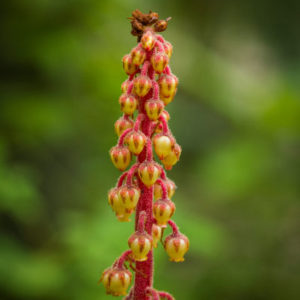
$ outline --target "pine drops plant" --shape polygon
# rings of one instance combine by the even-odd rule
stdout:
[[[126,300],[144,300],[175,299],[168,293],[153,289],[153,248],[157,247],[159,241],[162,241],[165,250],[171,261],[180,262],[184,260],[184,256],[189,247],[189,239],[180,232],[176,224],[171,219],[175,211],[175,205],[171,199],[175,192],[176,187],[174,182],[167,177],[165,170],[171,170],[180,158],[181,148],[177,143],[168,126],[169,115],[165,108],[173,99],[177,91],[178,79],[172,73],[168,65],[172,52],[172,45],[163,38],[158,32],[164,31],[167,27],[169,19],[159,20],[158,14],[151,11],[147,14],[143,14],[139,10],[135,10],[130,18],[132,27],[131,33],[137,37],[138,45],[128,54],[123,57],[123,67],[128,76],[127,80],[123,82],[121,88],[123,92],[119,99],[120,108],[124,115],[115,122],[115,131],[119,137],[117,145],[110,150],[111,159],[114,166],[124,173],[120,176],[115,187],[108,192],[108,201],[118,220],[122,222],[130,221],[131,216],[135,211],[135,230],[128,240],[129,250],[125,251],[109,268],[104,271],[100,279],[109,295],[120,296],[124,295]],[[163,231],[169,225],[173,232],[163,240]],[[135,272],[134,286],[128,291],[132,279],[132,274],[130,269]],[[153,156],[153,148],[161,163],[155,162]],[[125,172],[134,156],[136,156],[136,162]]]

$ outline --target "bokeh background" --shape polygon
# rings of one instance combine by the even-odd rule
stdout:
[[[155,287],[173,293],[178,300],[202,299],[211,300],[267,300],[300,299],[300,204],[300,165],[299,161],[300,133],[300,78],[299,1],[241,0],[128,1],[114,0],[12,0],[2,2],[0,14],[1,65],[0,144],[0,298],[4,300],[51,300],[55,299],[92,300],[109,298],[97,283],[102,271],[127,247],[127,237],[132,233],[133,223],[118,223],[107,203],[107,190],[115,184],[119,174],[110,162],[108,151],[117,141],[112,125],[120,115],[118,101],[121,83],[126,79],[120,59],[137,43],[130,33],[128,17],[134,9],[159,11],[161,18],[173,17],[164,35],[175,47],[170,67],[180,80],[179,90],[174,102],[167,107],[171,115],[170,125],[183,150],[182,159],[168,175],[179,186],[174,199],[177,209],[174,219],[191,240],[191,248],[183,264],[170,263],[161,246],[155,253]]]

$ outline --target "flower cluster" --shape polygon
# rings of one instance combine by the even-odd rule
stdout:
[[[110,150],[110,157],[115,167],[124,172],[120,177],[115,187],[108,192],[108,201],[118,220],[122,222],[130,221],[130,217],[136,210],[136,218],[135,231],[128,239],[129,250],[125,251],[114,263],[111,267],[105,270],[101,278],[108,294],[116,296],[125,295],[131,282],[132,276],[129,267],[135,271],[135,284],[128,294],[125,299],[158,299],[162,298],[173,299],[169,293],[156,291],[152,286],[152,279],[153,273],[152,266],[153,256],[152,251],[162,239],[163,229],[169,225],[174,232],[163,240],[163,246],[171,261],[179,262],[184,260],[184,256],[189,247],[189,241],[187,237],[180,233],[177,226],[171,219],[175,211],[175,204],[171,199],[175,192],[176,187],[174,182],[167,177],[164,169],[169,170],[179,161],[181,149],[168,127],[169,113],[164,109],[173,99],[177,90],[178,80],[168,65],[172,52],[172,45],[154,30],[160,20],[154,21],[149,17],[152,26],[144,25],[139,44],[123,57],[123,68],[129,78],[121,85],[122,93],[119,99],[120,108],[123,113],[122,117],[115,122],[115,130],[119,138],[117,145]],[[162,165],[153,160],[153,148],[160,161]],[[126,171],[134,157],[136,155],[136,162]]]

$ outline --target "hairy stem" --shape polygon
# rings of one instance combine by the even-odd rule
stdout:
[[[148,254],[148,260],[141,262],[136,262],[136,269],[135,282],[133,292],[133,300],[149,300],[150,298],[146,292],[147,288],[152,288],[153,280],[153,251],[151,250]],[[138,230],[139,219],[141,211],[144,211],[146,215],[145,230],[147,233],[151,235],[153,220],[152,216],[153,186],[149,187],[149,188],[144,185],[140,179],[138,179],[138,184],[141,191],[141,195],[137,205],[136,212],[135,229]],[[144,106],[145,101],[151,97],[151,90],[147,95],[141,99],[140,104],[140,109],[139,113],[145,114],[141,125],[141,130],[150,140],[151,130],[151,122],[145,113]],[[146,146],[138,157],[138,162],[141,163],[146,160],[146,152],[147,154]],[[152,67],[148,65],[149,67],[148,71],[150,74],[153,73]]]

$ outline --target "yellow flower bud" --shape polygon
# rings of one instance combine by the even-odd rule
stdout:
[[[157,222],[157,225],[164,227],[166,227],[167,222],[168,222],[174,213],[175,211],[175,204],[171,201],[168,199],[158,199],[153,205],[153,214]]]
[[[131,272],[127,270],[118,268],[109,268],[104,271],[100,280],[103,284],[106,290],[106,293],[115,296],[121,296],[126,295],[127,291],[128,288],[131,282],[132,276]]]
[[[172,234],[167,237],[166,238],[164,242],[164,247],[168,255],[169,255],[170,261],[179,262],[185,261],[184,260],[184,256],[187,251],[188,251],[189,247],[189,242],[188,238],[184,235],[180,233],[176,234]]]
[[[112,161],[116,168],[117,168],[121,171],[123,171],[127,168],[130,163],[131,159],[131,154],[128,148],[124,146],[114,146],[110,151],[110,156]]]
[[[115,130],[118,136],[120,136],[125,130],[129,128],[133,128],[134,124],[134,121],[132,119],[126,118],[123,115],[122,117],[118,119],[115,123],[114,128],[115,126]]]
[[[131,52],[132,61],[135,65],[139,66],[139,65],[143,64],[144,61],[146,57],[146,50],[141,47],[135,47]]]
[[[123,205],[126,209],[134,209],[136,206],[140,196],[140,189],[137,187],[131,186],[127,186],[125,185],[118,189],[118,195]]]
[[[128,115],[132,115],[135,111],[137,107],[138,103],[138,102],[135,96],[133,95],[129,95],[125,93],[126,94],[122,94],[119,99],[119,103],[121,107],[122,112],[123,112]]]
[[[133,256],[136,261],[143,261],[147,260],[147,256],[149,252],[152,248],[152,237],[148,234],[146,232],[140,233],[141,232],[136,232],[132,235],[131,235],[128,241],[128,244],[132,251]]]
[[[172,43],[166,42],[163,44],[164,50],[166,54],[169,58],[169,60],[171,56],[173,51],[173,46],[170,44]]]
[[[147,140],[146,136],[141,132],[139,131],[133,131],[131,132],[130,132],[126,135],[125,142],[128,146],[129,150],[134,154],[137,155],[141,153],[144,148],[145,145]]]
[[[138,173],[141,180],[144,184],[148,187],[152,186],[156,181],[160,175],[161,171],[161,167],[156,163],[152,161],[153,162],[146,162],[148,161],[141,163],[138,169]]]
[[[135,65],[132,60],[131,55],[128,54],[124,56],[122,60],[123,62],[123,67],[125,72],[129,75],[133,74],[138,70],[138,66]]]
[[[152,235],[153,243],[153,247],[157,248],[157,245],[161,238],[162,230],[162,228],[156,224],[153,224],[152,227]]]
[[[152,87],[152,83],[150,78],[147,76],[142,75],[136,78],[135,77],[134,84],[133,82],[134,86],[133,89],[135,94],[141,97],[145,96],[149,92]]]
[[[171,153],[172,149],[174,146],[175,142],[174,138],[168,135],[164,134],[158,134],[154,136],[153,141],[154,148],[156,153],[161,160],[166,157]]]
[[[158,100],[151,99],[147,101],[146,101],[145,105],[145,109],[148,117],[149,119],[154,121],[158,119],[160,116],[164,109],[164,104],[162,101]]]
[[[175,144],[172,150],[169,155],[163,158],[162,162],[165,168],[165,169],[170,170],[172,169],[173,165],[175,165],[178,161],[180,157],[181,153],[181,147],[177,144]]]
[[[157,72],[155,73],[159,73],[159,74],[163,72],[169,61],[169,59],[167,55],[165,53],[157,52],[158,53],[154,53],[151,58],[151,62],[153,69]]]
[[[146,31],[143,35],[141,39],[141,44],[144,49],[148,51],[152,50],[153,46],[154,48],[155,41],[156,39],[154,34],[150,31]]]

